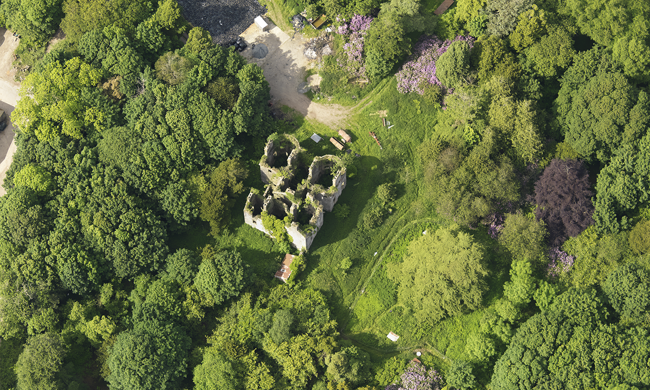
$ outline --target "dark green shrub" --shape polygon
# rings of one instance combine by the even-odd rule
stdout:
[[[383,222],[385,215],[385,209],[377,205],[373,205],[364,212],[359,220],[358,228],[364,230],[373,229],[379,226]]]
[[[433,85],[428,83],[423,89],[423,97],[425,101],[429,104],[434,106],[436,105],[440,105],[442,100],[442,89],[437,85]]]
[[[210,83],[206,86],[205,90],[223,109],[228,110],[232,109],[237,102],[239,95],[239,89],[237,81],[235,79],[222,77],[218,77],[215,81]]]
[[[334,206],[333,212],[336,217],[340,219],[344,219],[348,217],[350,213],[350,208],[348,205],[344,204],[338,204]]]
[[[305,8],[306,14],[308,19],[316,19],[320,16],[318,8],[315,4],[310,4]]]

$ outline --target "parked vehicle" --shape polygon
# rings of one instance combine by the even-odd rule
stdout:
[[[2,110],[0,110],[0,131],[2,131],[6,128],[7,124],[7,117],[6,113]]]

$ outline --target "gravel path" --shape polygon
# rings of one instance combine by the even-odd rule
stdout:
[[[183,15],[192,25],[202,27],[211,33],[214,42],[220,44],[226,44],[232,42],[254,22],[254,18],[267,12],[266,7],[262,6],[255,0],[178,0]]]
[[[15,72],[12,70],[13,54],[18,44],[10,31],[4,29],[0,29],[0,107],[9,117],[19,98],[18,93],[20,85],[14,81]],[[1,187],[7,172],[13,160],[13,155],[16,150],[13,127],[9,120],[8,125],[4,131],[0,132],[0,197],[7,192]]]
[[[13,127],[10,120],[5,130],[0,132],[0,196],[5,195],[6,191],[2,186],[8,170],[13,160],[13,155],[16,150]],[[18,100],[18,87],[0,78],[0,109],[5,111],[7,115],[10,115]]]
[[[352,108],[333,104],[320,104],[312,101],[306,96],[298,91],[306,76],[306,70],[312,66],[311,62],[303,55],[304,45],[308,40],[299,33],[292,37],[273,24],[269,23],[270,30],[262,33],[254,24],[244,31],[241,35],[250,46],[240,54],[249,62],[257,64],[264,70],[264,74],[270,86],[272,101],[274,106],[286,105],[294,109],[307,118],[316,120],[334,129],[344,128]],[[252,44],[263,44],[268,48],[268,53],[263,59],[253,58]]]

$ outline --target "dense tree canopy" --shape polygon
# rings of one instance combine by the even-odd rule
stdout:
[[[111,350],[108,362],[111,372],[108,380],[112,388],[119,389],[169,389],[178,388],[179,381],[183,378],[187,363],[187,351],[190,345],[190,341],[183,331],[168,325],[154,321],[137,324],[133,330],[124,331],[118,335],[114,345]]]
[[[12,119],[17,149],[3,183],[6,193],[0,201],[0,390],[105,387],[124,389],[345,390],[461,388],[476,389],[628,389],[649,387],[650,191],[650,4],[635,0],[460,0],[440,15],[433,14],[438,3],[415,0],[270,0],[264,2],[279,27],[292,29],[285,21],[304,10],[312,20],[325,13],[330,31],[316,42],[327,46],[313,71],[324,77],[319,87],[295,101],[273,91],[261,67],[278,60],[291,71],[303,71],[283,49],[256,65],[247,54],[215,43],[208,22],[182,8],[176,0],[99,1],[93,0],[0,0],[0,24],[21,36],[15,64],[23,86]],[[260,188],[258,162],[268,134],[293,133],[303,142],[294,182],[281,188],[302,220],[314,201],[302,191],[313,155],[332,153],[344,157],[348,184],[332,214],[328,213],[308,256],[296,253],[286,232],[274,241],[242,222],[241,208],[250,187]],[[345,121],[354,141],[346,144],[347,153],[308,139],[313,132],[330,138],[333,124]],[[287,253],[295,254],[288,284],[272,278]],[[263,225],[275,232],[285,232],[285,220],[262,211]],[[426,341],[418,360],[398,352]],[[55,46],[47,43],[59,27],[66,38]],[[341,113],[341,117],[313,115],[314,108]],[[395,342],[385,337],[389,331],[401,336]],[[375,145],[366,132],[371,131],[382,145]]]
[[[15,368],[18,381],[17,386],[18,389],[52,390],[60,388],[61,384],[60,380],[57,375],[62,366],[66,352],[64,343],[59,335],[46,333],[34,336],[28,339],[22,352],[18,358]]]
[[[8,28],[22,36],[21,44],[25,44],[29,46],[38,47],[46,43],[55,32],[63,15],[62,10],[62,0],[34,1],[7,0],[0,3],[0,20],[3,20]]]
[[[499,236],[499,239],[513,256],[513,258],[534,260],[536,257],[545,252],[546,245],[547,231],[545,224],[537,221],[533,218],[529,218],[521,214],[507,214],[504,224],[504,227]]]
[[[194,282],[198,290],[205,295],[216,304],[220,304],[227,299],[233,296],[237,296],[243,285],[243,265],[241,255],[237,252],[218,252],[209,246],[204,249],[202,256],[202,260],[195,278]]]
[[[558,297],[550,309],[532,317],[519,328],[503,356],[497,361],[491,383],[494,389],[533,389],[541,385],[554,387],[584,389],[609,386],[623,383],[648,385],[650,378],[642,372],[647,371],[646,362],[648,358],[648,337],[647,330],[643,328],[629,328],[613,323],[608,323],[606,309],[594,290],[583,291],[572,289]]]
[[[67,61],[63,64],[54,61],[49,63],[42,72],[32,73],[23,83],[22,92],[23,96],[12,115],[13,120],[20,129],[26,134],[35,136],[42,141],[52,140],[61,134],[78,139],[84,134],[92,130],[100,132],[110,125],[115,114],[115,110],[106,97],[102,95],[95,87],[101,78],[101,71],[77,57]]]
[[[621,317],[622,321],[639,324],[647,324],[650,320],[650,274],[644,269],[633,263],[623,265],[610,274],[603,287],[613,307]]]
[[[648,190],[650,184],[648,172],[650,172],[650,153],[648,149],[650,145],[650,132],[639,141],[625,145],[619,149],[616,155],[608,165],[599,173],[596,188],[596,195],[594,219],[598,228],[605,232],[617,232],[622,229],[629,228],[627,215],[640,204],[648,200]]]
[[[399,284],[398,292],[400,299],[414,306],[416,316],[422,321],[434,323],[446,317],[460,314],[466,309],[475,309],[480,305],[485,288],[484,281],[487,272],[482,263],[483,250],[468,234],[452,228],[436,230],[416,240],[411,244],[407,255],[402,263],[391,264],[389,274],[394,281]]]

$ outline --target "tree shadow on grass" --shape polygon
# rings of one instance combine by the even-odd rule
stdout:
[[[347,205],[350,209],[350,214],[345,218],[340,218],[331,213],[326,213],[324,219],[324,223],[312,245],[311,250],[313,251],[320,248],[343,240],[348,237],[353,230],[357,228],[360,216],[364,208],[368,202],[373,196],[377,186],[381,181],[381,176],[379,167],[381,163],[379,159],[373,156],[362,156],[354,163],[357,167],[357,173],[354,178],[350,178],[337,203]],[[378,168],[371,169],[374,166]]]
[[[214,239],[209,235],[210,231],[210,227],[208,223],[197,218],[189,227],[186,231],[174,233],[170,231],[168,242],[169,249],[171,253],[179,249],[183,248],[199,252],[207,245],[214,243]]]
[[[399,352],[399,345],[394,343],[388,344],[384,341],[384,336],[380,336],[376,334],[368,332],[358,332],[356,333],[351,333],[346,335],[342,335],[343,338],[348,340],[358,347],[372,354],[383,354],[392,355]]]
[[[503,295],[503,284],[510,279],[509,273],[512,259],[505,247],[496,240],[490,237],[487,230],[484,226],[479,225],[477,229],[464,229],[467,233],[471,235],[475,242],[479,243],[484,249],[484,265],[488,272],[486,279],[488,288],[483,297],[483,305],[487,307],[493,303]]]

